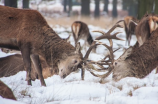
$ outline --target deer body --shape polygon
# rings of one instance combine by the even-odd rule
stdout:
[[[129,46],[130,44],[131,36],[134,35],[135,35],[135,29],[137,25],[138,21],[135,17],[131,16],[127,16],[123,19],[125,20],[121,20],[124,22],[124,26],[126,35],[126,40],[128,43]]]
[[[42,85],[44,86],[46,85],[43,78],[42,73],[41,65],[40,64],[39,57],[42,57],[47,63],[50,67],[59,66],[61,65],[59,64],[61,60],[66,60],[70,55],[72,60],[69,62],[76,60],[77,60],[77,62],[74,66],[78,65],[80,62],[80,56],[73,46],[68,43],[60,38],[54,31],[52,28],[50,28],[46,21],[39,12],[38,12],[34,10],[24,10],[12,8],[10,7],[0,6],[0,47],[5,48],[13,49],[21,51],[24,63],[27,72],[26,81],[27,79],[29,85],[31,85],[31,80],[30,76],[31,68],[31,60],[34,65],[36,70],[37,70]],[[65,75],[69,74],[71,70],[69,68],[69,73],[64,73],[64,76]],[[64,67],[66,68],[61,70],[68,70],[69,67]],[[69,65],[69,63],[66,64]]]
[[[113,79],[117,81],[125,77],[132,77],[143,78],[150,73],[153,69],[157,67],[158,63],[158,44],[157,39],[158,41],[158,35],[157,20],[158,16],[151,14],[143,17],[142,19],[138,24],[136,28],[136,34],[138,42],[136,43],[134,47],[130,47],[130,48],[126,50],[124,54],[114,62],[114,66]],[[139,40],[140,39],[142,40]]]
[[[75,44],[81,39],[83,39],[86,44],[86,42],[90,45],[91,45],[93,41],[93,39],[89,31],[89,29],[86,23],[79,21],[75,21],[71,26],[72,31],[74,40],[75,40]],[[93,51],[95,51],[94,49]]]
[[[12,55],[5,57],[0,58],[0,77],[8,77],[16,74],[20,71],[25,71],[23,60],[22,56],[19,54],[14,54],[16,55]],[[40,60],[42,68],[42,72],[44,79],[52,76],[55,74],[58,74],[58,68],[53,67],[53,68],[48,66],[46,62],[46,61],[41,58],[40,59]],[[38,79],[38,75],[33,65],[31,65],[32,70],[31,71],[31,79],[33,80]]]
[[[148,14],[144,16],[140,21],[136,28],[135,32],[137,39],[137,40],[139,44],[139,46],[143,45],[144,42],[149,39],[149,38],[154,30],[156,30],[158,26],[157,24],[158,20],[158,16],[153,14],[148,15]]]
[[[158,35],[158,29],[154,32],[153,36],[151,36],[149,40],[147,40],[140,48],[137,43],[134,47],[130,47],[122,56],[115,61],[114,66],[113,78],[116,82],[117,81],[125,77],[132,77],[143,78],[150,73],[153,69],[157,67],[158,63],[158,49],[157,45]]]

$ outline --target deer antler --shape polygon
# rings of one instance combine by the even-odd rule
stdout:
[[[104,78],[105,78],[110,75],[113,70],[114,66],[113,65],[114,61],[114,57],[113,53],[118,50],[118,49],[114,51],[113,50],[113,44],[112,39],[120,40],[124,40],[119,38],[116,35],[120,33],[121,32],[114,33],[116,34],[110,35],[110,33],[117,27],[122,27],[118,24],[117,24],[118,22],[106,33],[102,31],[95,31],[93,32],[98,32],[104,34],[101,36],[96,38],[96,39],[89,48],[84,57],[83,60],[84,65],[83,68],[85,68],[89,71],[90,71],[91,74],[97,77]],[[105,46],[109,51],[109,55],[108,53],[102,60],[97,61],[87,60],[90,53],[93,48],[97,46],[97,45],[101,45]],[[106,74],[100,75],[93,73],[92,69],[96,71],[101,71],[105,70],[103,71],[107,70],[108,72]],[[110,46],[107,45],[101,42],[98,41],[101,39],[108,39],[110,44]],[[101,69],[94,68],[92,64],[98,65],[97,66]],[[107,66],[108,64],[108,67],[105,67],[105,65]]]

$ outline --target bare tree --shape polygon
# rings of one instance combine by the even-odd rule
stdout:
[[[100,8],[99,10],[100,4],[100,0],[95,0],[95,9],[94,16],[95,18],[99,18],[100,16]]]
[[[152,13],[156,10],[153,10],[154,2],[154,0],[138,0],[138,19],[140,19],[147,13]],[[156,0],[156,1],[157,1],[158,0]]]
[[[104,11],[108,13],[108,8],[109,0],[104,0]]]
[[[64,3],[64,12],[67,12],[67,7],[66,9],[67,4],[67,0],[64,0],[63,5]]]
[[[90,14],[90,0],[81,0],[81,14],[84,16],[89,16]]]
[[[4,4],[6,5],[4,6],[8,6],[17,8],[17,0],[5,0]]]
[[[113,0],[113,6],[112,15],[114,18],[117,17],[117,0]]]
[[[69,2],[68,3],[69,7],[68,16],[69,18],[71,16],[72,8],[72,0],[68,0]]]
[[[29,8],[29,0],[23,0],[23,8]]]

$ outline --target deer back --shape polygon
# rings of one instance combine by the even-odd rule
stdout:
[[[73,34],[74,39],[76,43],[80,40],[78,39],[84,39],[86,42],[89,34],[89,30],[87,24],[86,24],[83,22],[79,21],[75,21],[72,25],[71,27]]]
[[[136,28],[136,31],[135,31],[138,43],[139,43],[139,47],[140,46],[148,39],[149,39],[149,38],[154,30],[156,30],[158,26],[157,24],[158,20],[158,16],[154,14],[150,14],[148,15],[149,14],[146,15],[141,19]]]

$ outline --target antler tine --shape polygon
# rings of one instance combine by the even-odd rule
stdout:
[[[100,44],[97,44],[93,43],[89,48],[85,55],[83,59],[86,60],[87,60],[88,57],[92,49],[98,45]]]
[[[90,47],[89,48],[87,52],[86,53],[86,54],[83,59],[83,63],[84,63],[82,67],[88,69],[86,70],[90,71],[91,74],[97,77],[104,78],[110,75],[114,68],[113,64],[114,62],[114,57],[113,52],[114,54],[113,48],[113,44],[112,39],[120,40],[124,40],[115,36],[121,32],[116,32],[115,34],[111,35],[109,34],[117,27],[123,27],[117,23],[120,23],[118,22],[124,21],[122,20],[120,21],[119,21],[106,33],[102,31],[92,31],[94,32],[98,32],[104,35],[97,37]],[[108,53],[102,60],[96,61],[89,61],[87,60],[90,53],[93,48],[97,46],[98,45],[102,45],[106,47],[109,51],[109,55]],[[108,72],[107,73],[102,75],[98,75],[92,72],[93,71],[89,69],[92,69],[96,71],[105,70],[109,69],[108,70]],[[105,39],[105,38],[109,40],[110,44],[110,46],[106,45],[106,44],[98,41],[101,39]],[[97,65],[100,68],[102,69],[98,69],[93,66],[93,64]],[[106,69],[105,65],[109,66]]]
[[[102,31],[93,31],[95,32],[99,32],[103,34],[103,35],[95,39],[98,40],[105,38],[110,39],[122,40],[124,40],[117,37],[115,36],[119,33],[121,32],[118,32],[113,35],[110,35],[110,34],[115,28],[120,26],[121,27],[119,24],[114,24],[116,25],[112,27],[108,32],[109,33],[106,33]],[[85,57],[84,55],[84,59],[85,61],[88,57],[92,49],[98,45],[100,44],[95,44],[96,42],[95,40],[89,48],[88,51],[87,50]],[[112,42],[110,42],[111,47],[112,46]]]
[[[116,24],[121,23],[119,22],[124,22],[124,20],[119,20]]]
[[[112,35],[110,35],[102,31],[97,31],[99,30],[95,31],[92,32],[98,32],[103,34],[103,35],[96,38],[95,40],[106,39],[104,38],[110,39],[123,40],[123,39],[117,37],[116,35],[122,32],[118,32]]]
[[[117,23],[122,22],[122,20],[118,21],[107,33],[109,34],[117,27],[124,28],[122,26]]]
[[[109,76],[112,72],[114,70],[110,69],[106,74],[101,75],[93,73],[91,70],[88,70],[91,74],[97,77],[101,78],[105,78]]]

